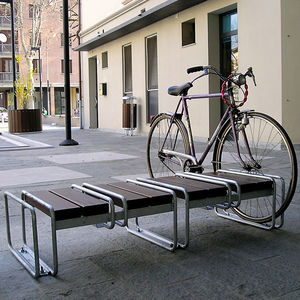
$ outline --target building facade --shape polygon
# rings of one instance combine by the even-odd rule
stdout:
[[[243,108],[252,109],[269,114],[284,126],[294,143],[300,143],[300,133],[296,125],[299,119],[300,101],[298,94],[297,74],[300,64],[296,54],[300,52],[300,20],[297,13],[300,9],[300,1],[296,0],[176,0],[144,0],[110,1],[110,5],[101,15],[100,2],[95,1],[82,1],[82,16],[81,45],[76,49],[82,52],[83,112],[85,127],[108,129],[118,131],[122,129],[122,96],[127,95],[135,97],[138,105],[138,128],[141,133],[148,133],[150,117],[160,112],[173,110],[177,102],[175,98],[168,95],[167,90],[169,86],[182,84],[193,79],[195,74],[187,74],[186,69],[193,66],[204,65],[213,65],[225,74],[235,71],[244,73],[250,65],[256,74],[257,87],[249,81],[249,99]],[[207,139],[211,136],[220,118],[223,108],[218,99],[203,99],[189,102],[189,107],[191,115],[193,130],[196,136]],[[196,82],[190,92],[194,94],[214,92],[220,92],[220,81],[206,77]],[[103,84],[107,85],[107,92],[103,94]]]
[[[0,33],[4,39],[0,41],[0,68],[1,66],[0,75],[0,107],[8,108],[8,99],[13,87],[12,57],[12,47],[11,24],[11,17],[6,15],[7,13],[5,9],[5,4],[0,4]],[[19,53],[19,48],[18,41],[15,41],[15,49],[16,53]]]
[[[40,44],[38,48],[35,52],[35,56],[33,60],[35,96],[36,97],[35,106],[42,108],[47,111],[47,115],[53,117],[52,122],[59,121],[64,116],[65,112],[64,81],[64,55],[63,34],[62,13],[58,9],[57,12],[49,14],[45,10],[43,13],[43,20],[40,38]],[[0,9],[0,33],[4,34],[8,37],[6,42],[0,44],[0,66],[2,66],[0,80],[0,106],[8,107],[13,105],[12,96],[12,83],[11,24],[11,18],[4,9],[5,4],[1,4]],[[79,59],[78,52],[73,51],[72,48],[78,45],[76,40],[74,45],[70,41],[70,72],[71,94],[71,113],[77,118],[79,109]],[[32,0],[25,0],[23,3],[23,27],[25,42],[28,46],[31,32],[33,19],[32,10]],[[28,71],[20,38],[20,35],[16,29],[15,37],[16,53],[20,58],[20,63],[17,67],[17,71],[26,75]],[[40,96],[40,79],[42,82],[42,102]]]

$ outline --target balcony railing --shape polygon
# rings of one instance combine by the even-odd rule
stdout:
[[[5,27],[11,26],[11,20],[10,16],[0,16],[0,26],[4,27],[2,26],[6,26]]]
[[[0,83],[7,83],[11,82],[12,84],[13,78],[13,73],[11,72],[0,72]]]
[[[12,44],[4,44],[0,43],[0,54],[11,54],[12,52]],[[15,52],[19,53],[17,52],[19,52],[19,48],[17,44],[15,46]]]

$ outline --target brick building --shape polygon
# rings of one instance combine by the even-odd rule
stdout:
[[[64,58],[62,12],[58,10],[53,14],[48,14],[46,10],[44,13],[40,39],[40,50],[35,52],[33,63],[35,72],[34,76],[36,96],[36,106],[46,109],[48,113],[52,118],[64,116],[65,110],[64,85]],[[11,17],[6,15],[8,12],[4,10],[5,4],[0,4],[0,33],[2,33],[8,38],[5,43],[0,43],[0,106],[7,107],[12,106],[12,62],[11,45],[12,41],[11,36]],[[73,115],[77,116],[79,107],[79,78],[78,53],[71,50],[78,43],[73,41],[70,44],[70,71],[71,93],[71,111]],[[30,38],[32,24],[32,0],[23,0],[23,28],[27,45]],[[20,67],[17,68],[17,72],[26,72],[26,63],[20,39],[20,35],[16,28],[15,38],[16,52],[21,58]],[[42,105],[40,102],[40,80],[39,59],[39,51],[41,59],[42,98]]]

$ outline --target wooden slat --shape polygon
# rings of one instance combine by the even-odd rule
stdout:
[[[203,182],[196,180],[183,178],[175,176],[172,176],[168,177],[154,178],[153,180],[185,188],[187,192],[189,195],[190,200],[201,199],[207,198],[208,197],[225,196],[226,194],[227,189],[225,187],[213,184]],[[180,192],[176,191],[178,197],[184,198],[184,195]]]
[[[60,189],[50,190],[50,192],[56,195],[81,207],[82,209],[82,214],[85,216],[95,215],[100,214],[107,213],[109,210],[108,204],[104,201],[95,197],[88,195],[77,190],[74,190],[70,188],[62,188],[64,189]]]
[[[204,175],[214,176],[214,177],[231,179],[237,181],[241,188],[241,193],[251,192],[255,190],[261,190],[272,189],[272,181],[258,178],[244,176],[242,175],[231,174],[223,173],[216,173],[210,172],[212,173],[204,173]]]
[[[53,207],[56,219],[57,220],[62,220],[72,218],[80,217],[82,213],[82,211],[81,207],[47,191],[38,191],[32,193],[33,195],[47,203]],[[29,196],[25,197],[25,201],[29,203],[31,205],[37,208],[46,214],[50,216],[51,216],[50,211],[50,210],[41,205],[33,199]]]
[[[150,197],[165,196],[169,196],[170,194],[166,192],[160,191],[159,190],[141,186],[132,183],[122,182],[116,182],[118,183],[107,184],[110,186],[116,187],[145,197]]]
[[[101,185],[96,185],[102,188],[110,191],[124,196],[127,202],[128,209],[134,209],[146,207],[151,206],[167,204],[172,202],[172,195],[167,193],[143,187],[137,186],[136,185],[124,182],[119,182],[117,183]],[[122,201],[116,197],[112,197],[115,204],[118,206],[122,207]]]

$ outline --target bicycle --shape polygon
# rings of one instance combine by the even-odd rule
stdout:
[[[180,97],[174,113],[161,113],[155,116],[151,121],[147,142],[147,167],[150,177],[157,177],[174,175],[177,171],[186,171],[200,173],[204,172],[203,163],[214,143],[212,165],[215,172],[219,169],[233,169],[251,173],[280,175],[285,182],[285,191],[282,203],[276,203],[276,217],[281,216],[288,206],[294,194],[297,182],[297,161],[295,152],[292,142],[284,129],[278,122],[268,115],[252,110],[241,111],[239,108],[247,101],[248,93],[247,77],[252,78],[255,86],[255,77],[251,67],[244,73],[231,74],[227,77],[223,76],[213,66],[198,66],[187,69],[187,73],[203,72],[191,81],[179,86],[173,86],[168,89],[169,95]],[[202,98],[221,98],[228,107],[198,160],[196,156],[195,146],[188,108],[187,101]],[[272,203],[271,197],[262,197],[243,201],[238,208],[232,208],[236,214],[245,219],[259,223],[271,221]],[[207,75],[214,75],[219,77],[222,83],[222,89],[220,93],[195,95],[188,95],[189,90],[195,81]],[[240,102],[237,97],[240,92],[244,99]],[[183,118],[185,116],[185,125]]]

